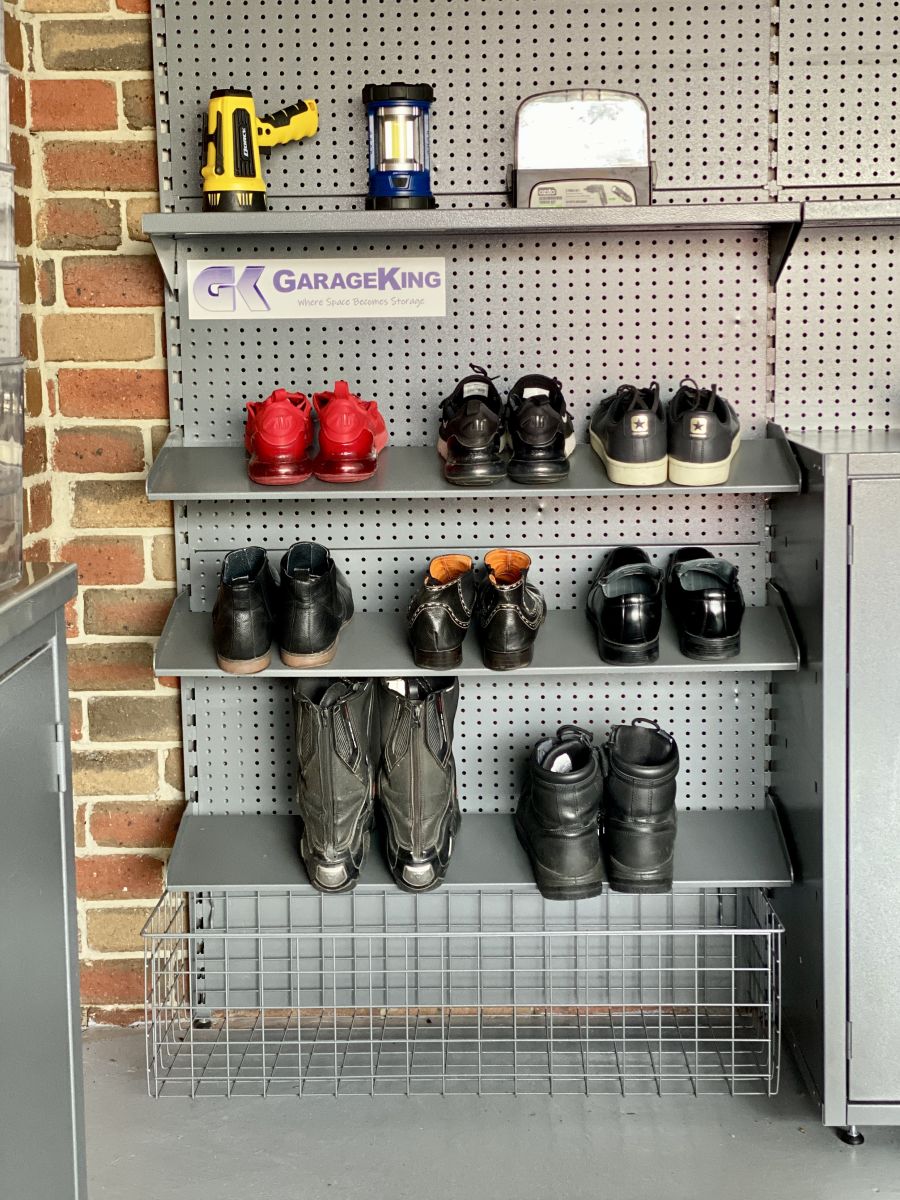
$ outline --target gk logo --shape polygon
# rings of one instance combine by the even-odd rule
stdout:
[[[244,307],[251,312],[267,312],[271,308],[257,285],[265,269],[260,266],[246,266],[236,280],[234,266],[211,266],[199,272],[193,283],[193,296],[199,306],[209,312],[235,312],[237,305],[237,296],[241,298]]]

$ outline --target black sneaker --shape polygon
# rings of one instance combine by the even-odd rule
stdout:
[[[648,388],[639,388],[626,384],[620,386],[614,394],[603,400],[591,419],[590,436],[591,445],[604,464],[610,481],[618,485],[635,486],[654,486],[666,482],[668,475],[667,434],[665,413],[660,402],[658,384],[654,380]]]
[[[506,476],[504,404],[501,397],[484,368],[473,366],[473,374],[460,381],[450,396],[443,401],[439,434],[438,451],[444,462],[444,474],[448,481],[461,486],[482,486],[497,482]]]
[[[740,422],[732,405],[717,394],[715,386],[710,389],[700,388],[691,380],[684,380],[668,406],[668,429],[669,481],[688,486],[717,486],[727,482],[731,464],[740,444]]]
[[[564,480],[569,474],[569,459],[575,448],[574,428],[558,381],[542,375],[535,374],[522,377],[508,394],[507,439],[512,451],[507,468],[510,478],[519,483],[550,483]]]
[[[737,656],[740,650],[740,631],[745,605],[738,579],[738,568],[703,548],[687,547],[675,552],[669,562],[666,585],[666,601],[679,633],[681,650],[687,657],[698,660],[721,660]]]

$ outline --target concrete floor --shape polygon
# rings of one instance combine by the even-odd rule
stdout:
[[[97,1028],[87,1031],[84,1044],[90,1200],[317,1200],[328,1197],[404,1200],[648,1200],[844,1200],[900,1196],[900,1130],[868,1128],[865,1145],[853,1150],[823,1127],[790,1062],[786,1062],[778,1097],[682,1099],[674,1097],[397,1098],[181,1100],[152,1101],[146,1096],[143,1031]]]

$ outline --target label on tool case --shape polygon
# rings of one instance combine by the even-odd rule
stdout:
[[[446,261],[443,257],[427,258],[398,257],[356,258],[348,256],[332,260],[319,258],[265,259],[260,261],[191,259],[187,260],[188,318],[194,321],[243,320],[277,320],[442,317],[446,315]]]
[[[636,205],[636,194],[632,185],[626,181],[584,179],[580,180],[561,180],[539,184],[532,188],[530,195],[530,208],[579,208]]]

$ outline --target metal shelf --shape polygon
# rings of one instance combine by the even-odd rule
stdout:
[[[546,234],[574,235],[655,232],[701,232],[722,229],[770,230],[769,280],[775,283],[801,226],[802,206],[798,203],[717,203],[681,205],[654,204],[630,208],[547,210],[508,208],[446,209],[415,211],[300,211],[253,213],[170,213],[148,214],[143,218],[143,229],[152,241],[170,285],[174,286],[174,241],[209,237],[258,238],[288,237],[361,236],[392,238],[400,236],[448,236]]]
[[[268,500],[314,498],[441,498],[464,496],[502,496],[559,494],[568,496],[697,493],[708,489],[684,487],[670,482],[655,486],[624,487],[611,483],[600,459],[588,445],[578,445],[572,458],[569,478],[560,484],[521,485],[507,479],[489,487],[463,488],[448,483],[443,476],[441,462],[434,447],[388,447],[379,457],[378,468],[372,479],[354,484],[324,483],[314,478],[295,486],[263,486],[248,480],[246,453],[241,445],[185,445],[180,434],[170,434],[151,468],[146,489],[150,500]],[[707,490],[717,493],[779,493],[800,491],[800,472],[780,428],[770,425],[770,436],[744,441],[734,461],[727,484]]]
[[[666,613],[661,633],[658,661],[640,666],[609,665],[600,660],[593,630],[583,612],[550,611],[538,637],[532,665],[502,676],[605,675],[621,676],[675,671],[695,674],[791,671],[798,669],[798,650],[781,608],[776,605],[747,609],[742,629],[740,656],[719,662],[703,662],[685,658],[679,650],[676,633]],[[309,676],[388,677],[430,673],[414,665],[402,613],[357,613],[341,634],[337,654],[326,667],[300,671],[284,666],[274,646],[271,667],[255,675],[231,678],[255,680],[260,678]],[[176,599],[158,643],[155,660],[155,673],[164,676],[228,676],[217,667],[213,645],[211,615],[207,612],[190,612],[188,593],[182,592]],[[466,641],[462,665],[447,674],[469,677],[501,678],[482,664],[475,631],[471,631]]]
[[[900,224],[900,200],[851,200],[849,201],[809,201],[804,204],[802,221],[804,230],[810,228],[826,228],[848,226],[875,226]]]
[[[312,889],[299,854],[300,818],[288,816],[187,816],[182,821],[167,869],[168,890],[247,889]],[[760,808],[722,811],[691,810],[679,812],[674,875],[676,888],[775,887],[791,885],[792,872],[775,810],[768,805]],[[465,814],[445,884],[445,888],[500,887],[536,891],[530,863],[515,834],[510,814]],[[376,835],[357,891],[395,889]]]

